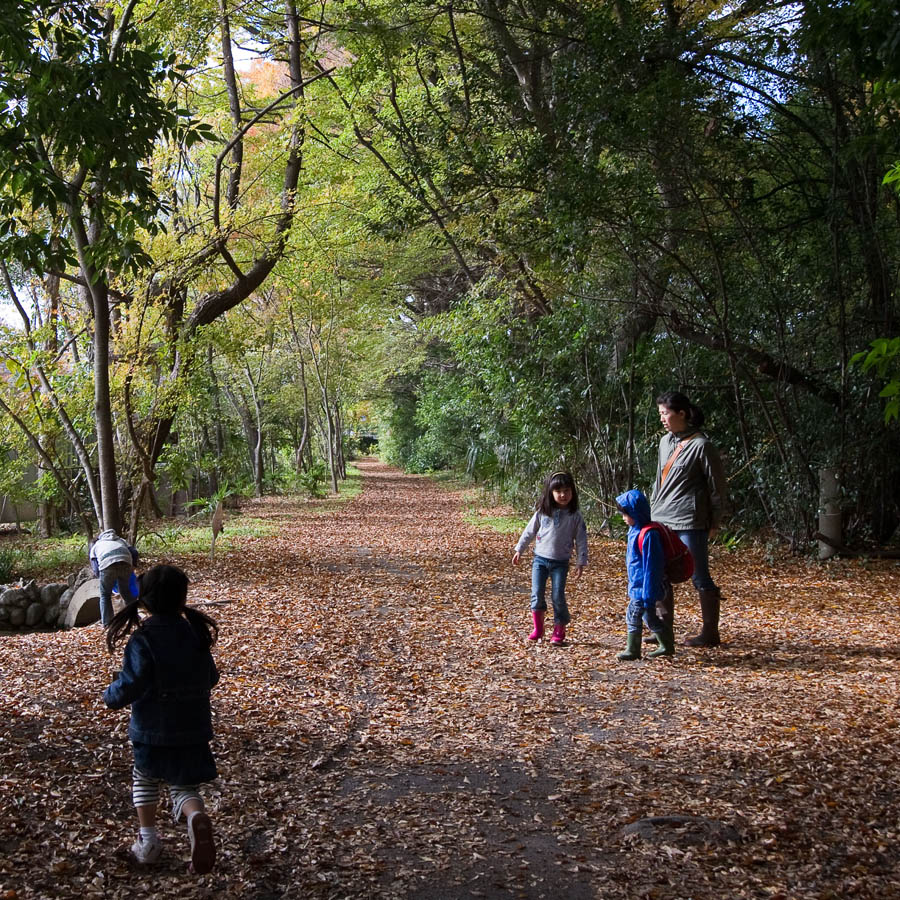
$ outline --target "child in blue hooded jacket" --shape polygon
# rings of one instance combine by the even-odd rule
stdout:
[[[642,528],[651,522],[650,503],[642,492],[636,489],[625,492],[616,498],[616,504],[625,521],[629,526],[626,555],[629,601],[626,613],[627,637],[625,650],[616,655],[618,660],[635,660],[641,657],[642,623],[646,622],[648,628],[657,636],[658,648],[648,653],[648,657],[674,654],[674,630],[672,624],[663,622],[656,613],[656,604],[666,596],[664,547],[657,529],[648,529],[640,546],[638,540]]]

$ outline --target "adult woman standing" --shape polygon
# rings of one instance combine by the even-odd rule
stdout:
[[[693,583],[699,594],[703,623],[700,634],[685,641],[687,646],[714,647],[720,644],[719,627],[721,595],[709,572],[708,542],[715,534],[723,515],[727,490],[727,483],[718,450],[701,429],[705,416],[683,393],[668,391],[657,398],[660,419],[666,431],[660,442],[657,472],[651,499],[651,517],[676,531],[692,553],[694,564]]]

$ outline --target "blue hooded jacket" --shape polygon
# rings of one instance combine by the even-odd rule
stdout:
[[[631,599],[654,603],[664,597],[664,586],[665,558],[662,540],[656,529],[649,530],[644,538],[642,553],[638,548],[638,537],[642,528],[651,522],[650,503],[640,490],[634,489],[617,496],[616,502],[636,523],[629,528],[626,555],[626,561],[628,580],[628,594]]]

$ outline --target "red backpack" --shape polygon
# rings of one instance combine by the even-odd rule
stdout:
[[[665,561],[664,565],[666,577],[671,584],[686,582],[694,573],[694,562],[689,548],[683,543],[676,532],[661,523],[652,522],[642,528],[638,537],[638,548],[641,554],[644,536],[650,529],[655,529],[660,534],[662,541]]]

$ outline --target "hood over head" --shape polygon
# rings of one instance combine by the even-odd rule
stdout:
[[[108,529],[99,533],[97,540],[114,540],[119,537],[117,533],[114,529]]]
[[[616,499],[616,504],[635,520],[635,524],[639,527],[645,527],[651,520],[651,514],[649,502],[644,494],[638,489],[633,489],[619,495]]]

